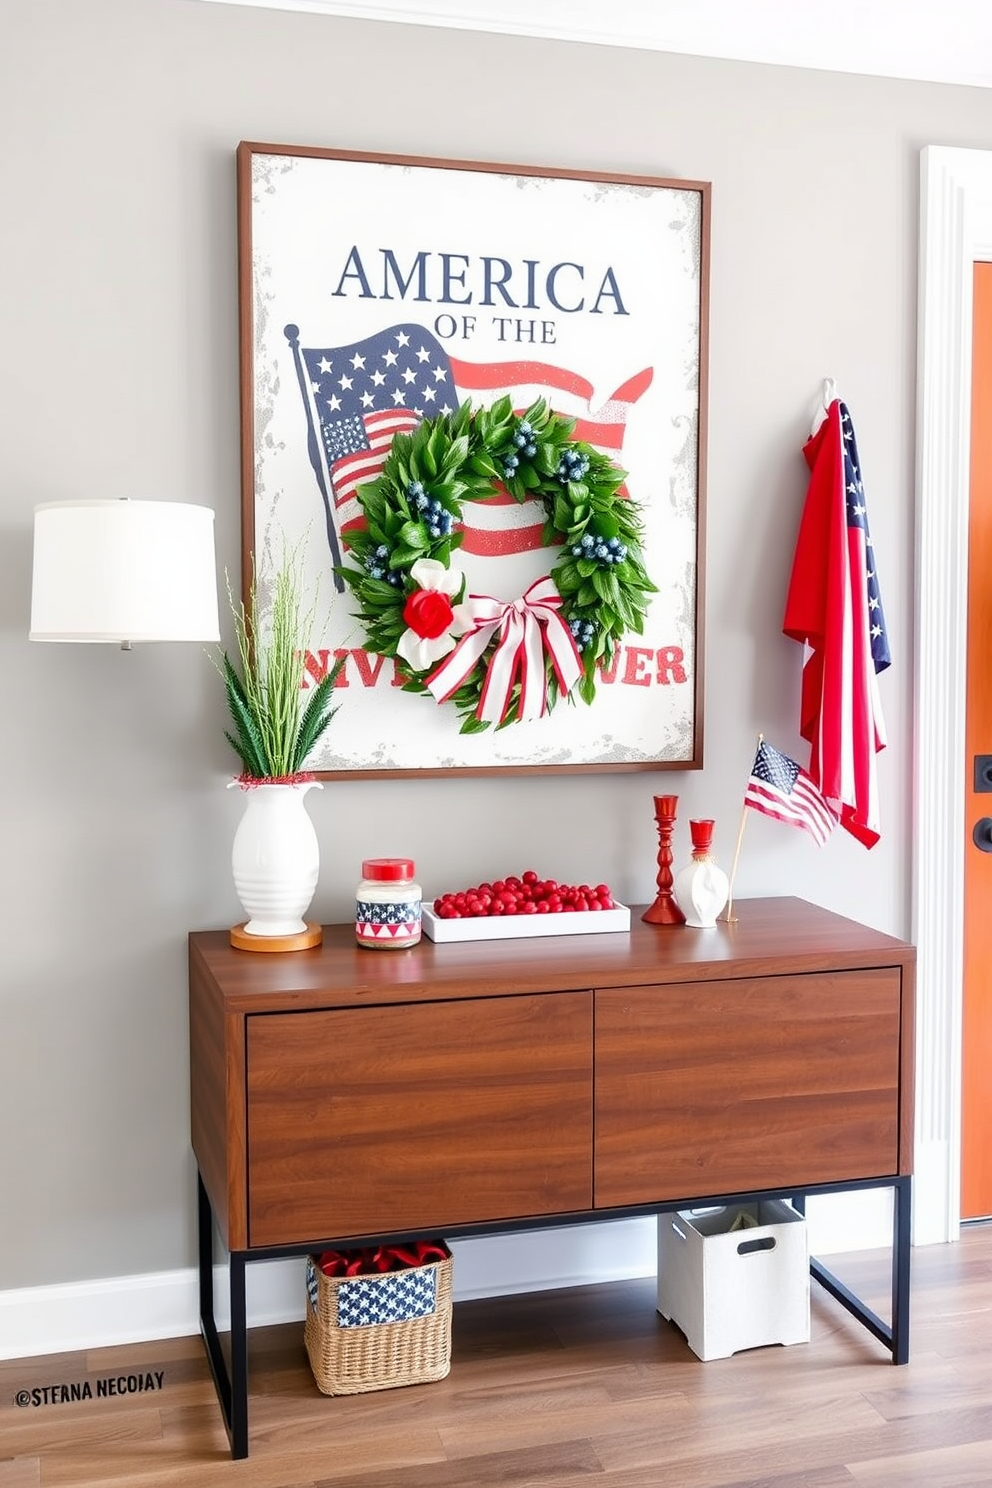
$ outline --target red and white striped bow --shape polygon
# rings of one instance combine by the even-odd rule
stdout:
[[[506,602],[484,595],[471,595],[466,602],[475,624],[425,682],[438,703],[445,703],[468,679],[495,635],[500,640],[487,665],[476,716],[481,721],[498,724],[506,721],[515,682],[521,682],[516,718],[521,722],[542,717],[547,706],[547,678],[544,653],[550,658],[562,693],[569,693],[582,675],[581,661],[570,630],[560,614],[562,599],[550,575],[534,582],[520,599]]]

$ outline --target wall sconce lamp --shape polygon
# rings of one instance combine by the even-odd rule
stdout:
[[[30,640],[37,641],[116,643],[128,651],[133,641],[220,641],[214,538],[214,511],[194,504],[123,499],[48,502],[35,507]]]

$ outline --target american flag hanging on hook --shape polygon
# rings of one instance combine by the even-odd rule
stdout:
[[[868,848],[880,839],[880,820],[875,756],[887,744],[876,675],[890,665],[891,656],[868,520],[859,454],[851,415],[844,402],[834,397],[803,448],[810,476],[785,609],[783,632],[808,647],[802,678],[800,733],[810,744],[809,774],[843,827]]]

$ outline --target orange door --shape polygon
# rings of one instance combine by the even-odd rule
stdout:
[[[992,1217],[992,263],[975,263],[969,540],[966,744],[967,798],[965,861],[961,1219]],[[981,782],[987,790],[974,789]]]

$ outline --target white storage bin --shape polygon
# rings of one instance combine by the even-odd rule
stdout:
[[[783,1200],[765,1200],[722,1208],[661,1214],[658,1218],[658,1311],[682,1330],[693,1352],[703,1361],[727,1357],[738,1351],[766,1345],[808,1342],[810,1335],[810,1281],[807,1231],[804,1217]]]

